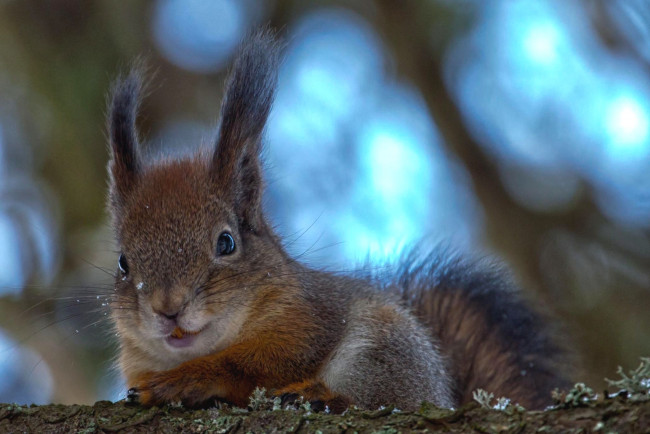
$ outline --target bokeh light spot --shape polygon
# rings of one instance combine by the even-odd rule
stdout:
[[[173,63],[182,68],[199,72],[206,72],[222,68],[225,64],[242,38],[246,27],[246,19],[242,2],[230,0],[160,0],[155,4],[154,15],[152,22],[154,41],[164,56]]]
[[[638,157],[644,154],[648,151],[650,127],[649,113],[639,100],[631,96],[622,96],[614,100],[609,107],[607,114],[606,129],[611,139],[612,151],[616,156],[629,157]]]
[[[530,25],[524,35],[523,42],[524,48],[528,58],[532,61],[540,64],[547,65],[554,63],[558,57],[558,46],[560,34],[557,28],[553,23],[541,21]]]
[[[412,143],[408,142],[408,136],[395,136],[394,132],[375,129],[367,139],[367,145],[361,148],[367,159],[368,167],[373,188],[377,195],[388,200],[394,200],[413,193],[412,189],[418,185],[428,185],[426,157],[417,153]]]

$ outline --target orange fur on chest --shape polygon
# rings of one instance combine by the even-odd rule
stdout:
[[[310,345],[317,345],[313,340],[314,330],[305,318],[307,309],[297,301],[292,304],[278,303],[276,298],[275,308],[262,312],[262,304],[252,306],[251,316],[256,319],[254,327],[245,327],[236,343],[219,352],[187,361],[172,369],[160,372],[145,372],[130,378],[129,385],[141,391],[140,400],[144,405],[155,405],[167,402],[181,401],[188,405],[196,405],[214,398],[219,398],[240,406],[247,405],[249,397],[255,387],[264,387],[270,390],[277,389],[312,378],[324,360],[306,361],[304,357],[310,350]],[[171,335],[176,338],[182,338],[188,332],[177,326]]]
[[[188,361],[171,370],[160,372],[148,372],[137,376],[129,385],[140,391],[140,401],[146,405],[155,405],[167,402],[183,401],[186,405],[196,405],[213,398],[220,398],[239,406],[247,405],[249,397],[255,387],[265,387],[269,389],[276,389],[307,378],[312,372],[301,371],[300,366],[295,359],[305,350],[297,345],[268,336],[262,337],[234,345],[220,352]]]

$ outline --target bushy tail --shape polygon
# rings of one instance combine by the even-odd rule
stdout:
[[[551,403],[551,391],[555,388],[564,389],[568,387],[567,353],[551,331],[552,327],[527,305],[501,270],[494,266],[464,261],[457,257],[447,258],[440,254],[433,254],[424,259],[404,261],[397,283],[405,299],[414,312],[440,342],[443,352],[449,360],[449,367],[455,380],[455,397],[460,405],[472,400],[472,392],[480,388],[492,393],[497,397],[506,397],[528,409],[541,409]]]

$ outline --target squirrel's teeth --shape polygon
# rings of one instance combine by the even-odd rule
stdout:
[[[177,339],[181,339],[182,338],[186,335],[196,335],[202,330],[194,331],[196,332],[188,331],[184,330],[177,326],[173,331],[170,336]]]
[[[183,337],[184,336],[184,332],[183,331],[180,327],[176,327],[171,334],[172,337],[179,339]]]

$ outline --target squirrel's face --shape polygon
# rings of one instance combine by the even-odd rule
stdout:
[[[117,268],[115,297],[111,304],[114,319],[122,344],[138,347],[161,360],[177,363],[221,348],[237,335],[250,307],[250,302],[264,285],[265,278],[275,273],[286,257],[264,218],[261,205],[262,180],[259,156],[261,135],[272,104],[276,80],[277,50],[273,38],[261,36],[257,42],[244,49],[236,61],[229,79],[221,111],[220,127],[217,141],[209,151],[184,160],[142,162],[135,125],[141,81],[137,68],[115,86],[109,108],[109,130],[111,159],[109,163],[110,190],[108,204],[121,253]]]
[[[251,282],[258,278],[262,253],[269,251],[268,240],[251,233],[240,234],[239,219],[227,202],[221,199],[210,178],[208,163],[197,159],[155,165],[144,172],[125,200],[115,221],[115,227],[121,251],[117,266],[113,314],[118,330],[124,337],[137,340],[138,345],[150,353],[168,358],[200,356],[230,344],[245,317],[250,298],[256,292]]]

